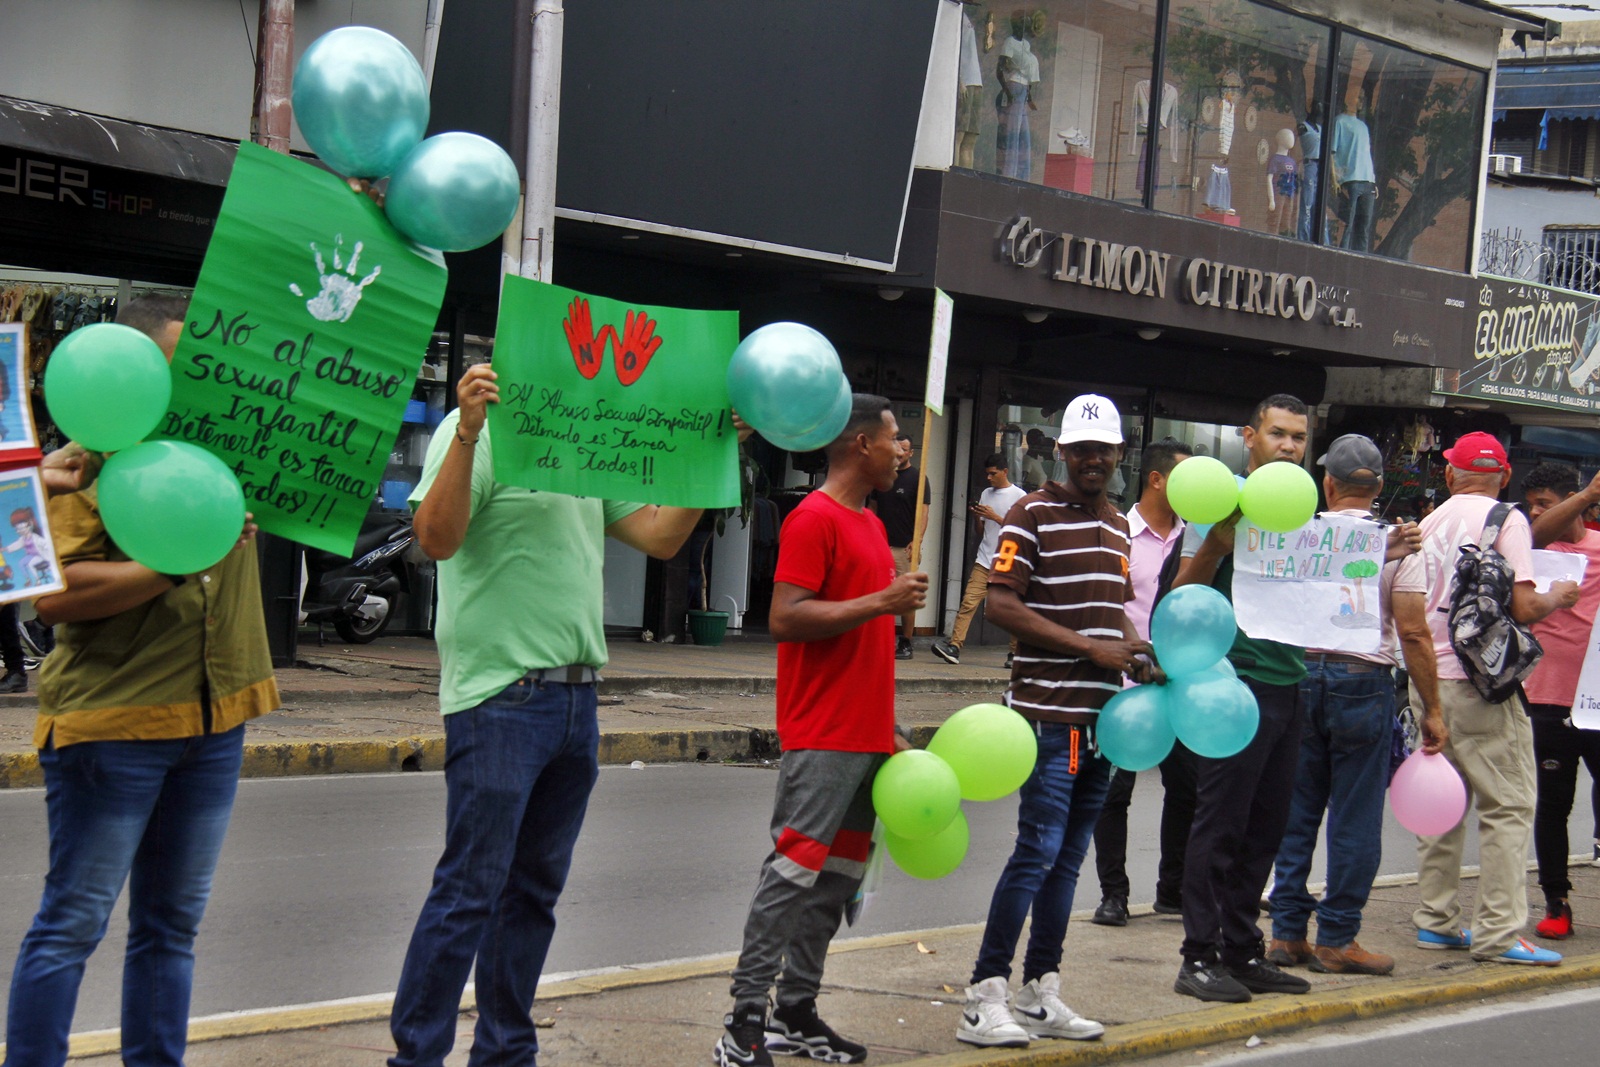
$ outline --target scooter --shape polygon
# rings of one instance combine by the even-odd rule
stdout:
[[[341,557],[325,551],[307,548],[305,555],[305,583],[302,591],[300,623],[332,624],[342,639],[352,643],[369,643],[387,630],[399,592],[411,590],[406,554],[415,542],[410,515],[371,515],[364,523],[351,557]]]

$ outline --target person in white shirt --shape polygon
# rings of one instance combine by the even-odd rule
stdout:
[[[985,458],[984,472],[989,485],[968,509],[982,528],[982,536],[958,612],[953,624],[950,638],[936,640],[932,647],[933,653],[950,664],[958,664],[968,631],[977,609],[985,600],[988,590],[989,568],[997,545],[1001,527],[1010,508],[1025,495],[1024,490],[1010,481],[1004,454],[996,453]],[[1016,638],[1012,638],[1006,664],[1008,670],[1016,648]]]

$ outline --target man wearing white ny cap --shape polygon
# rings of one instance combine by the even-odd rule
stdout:
[[[1120,416],[1110,399],[1086,394],[1068,404],[1059,441],[1067,467],[1067,483],[1050,481],[1012,506],[1005,519],[990,568],[987,617],[1019,640],[1006,702],[1032,724],[1039,740],[1034,772],[1021,788],[1017,841],[995,890],[957,1039],[980,1046],[1025,1046],[1033,1036],[1091,1040],[1104,1033],[1101,1024],[1077,1016],[1060,998],[1060,963],[1076,882],[1109,784],[1110,764],[1095,750],[1093,728],[1100,709],[1121,688],[1124,674],[1149,681],[1148,644],[1139,638],[1123,607],[1132,596],[1128,559],[1130,537],[1127,519],[1108,499],[1106,490],[1123,452]],[[1008,1009],[1008,980],[1023,925],[1031,910],[1032,920],[1019,991]]]

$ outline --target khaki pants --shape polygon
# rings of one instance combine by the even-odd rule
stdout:
[[[989,575],[988,568],[980,564],[974,563],[969,575],[961,603],[952,627],[950,643],[959,649],[963,647],[971,623],[975,616],[977,609],[986,599]],[[1016,638],[1012,638],[1010,645],[1010,652],[1015,653],[1017,646]]]
[[[1536,798],[1536,778],[1531,725],[1518,696],[1500,704],[1487,704],[1467,680],[1439,680],[1441,707],[1451,737],[1442,750],[1466,783],[1469,809],[1477,807],[1480,874],[1472,925],[1472,956],[1487,960],[1512,948],[1528,918],[1526,867]],[[1466,819],[1445,835],[1418,838],[1420,907],[1412,915],[1417,928],[1450,935],[1462,928],[1458,888]],[[1412,704],[1421,707],[1413,688]]]

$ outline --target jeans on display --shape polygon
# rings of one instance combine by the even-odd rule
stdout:
[[[1084,726],[1037,722],[1038,754],[1034,770],[1020,790],[1017,842],[995,888],[972,981],[998,976],[1009,978],[1018,940],[1031,908],[1032,922],[1023,967],[1024,983],[1058,970],[1077,881],[1109,783],[1111,764],[1089,748],[1090,730]]]
[[[1588,769],[1592,780],[1591,809],[1600,814],[1600,730],[1579,729],[1570,724],[1570,708],[1553,705],[1534,704],[1529,707],[1537,769],[1537,796],[1533,833],[1541,887],[1548,898],[1565,898],[1572,889],[1568,869],[1569,845],[1567,826],[1575,798],[1578,766],[1582,762]]]
[[[1180,953],[1186,961],[1219,962],[1226,966],[1241,966],[1260,953],[1259,902],[1284,832],[1297,769],[1303,718],[1297,685],[1273,685],[1242,677],[1257,699],[1261,718],[1256,734],[1243,751],[1222,760],[1198,756],[1196,811],[1186,855],[1182,905],[1185,937]]]
[[[1185,851],[1194,815],[1196,760],[1194,753],[1177,741],[1172,751],[1159,765],[1164,795],[1159,833],[1160,851],[1155,897],[1158,904],[1181,905]],[[1132,892],[1126,869],[1128,812],[1137,774],[1119,768],[1115,771],[1094,832],[1096,865],[1103,898],[1115,896],[1127,900]]]
[[[997,168],[1000,175],[1026,181],[1031,180],[1032,140],[1028,101],[1029,87],[1025,84],[1007,81],[997,99],[998,126],[997,131]]]
[[[66,1061],[69,1033],[86,962],[101,940],[125,881],[128,887],[129,930],[123,972],[121,1031],[123,1063],[132,1067],[179,1067],[184,1057],[194,965],[193,947],[232,810],[242,758],[244,726],[220,734],[172,740],[88,741],[58,749],[50,744],[38,754],[45,780],[51,861],[38,913],[23,940],[12,978],[8,1008],[5,1067],[58,1067]]]
[[[1308,655],[1308,677],[1299,686],[1306,717],[1288,822],[1275,860],[1275,884],[1271,897],[1272,937],[1283,940],[1305,940],[1311,914],[1316,911],[1318,945],[1342,947],[1355,940],[1381,856],[1383,816],[1396,705],[1392,672],[1385,666],[1322,661]],[[1327,883],[1320,903],[1306,888],[1324,810],[1327,814]]]
[[[440,1067],[454,1042],[461,995],[476,958],[477,1023],[468,1064],[532,1064],[539,1048],[530,1010],[555,927],[554,906],[563,889],[592,788],[598,776],[595,686],[523,679],[475,707],[446,715],[446,843],[403,963],[390,1024],[398,1052],[389,1062],[394,1067]]]
[[[1350,181],[1343,184],[1340,191],[1348,197],[1345,220],[1346,224],[1341,244],[1345,248],[1360,251],[1369,251],[1373,226],[1376,217],[1377,188],[1374,182],[1360,181]]]
[[[1302,163],[1298,232],[1298,239],[1304,242],[1311,242],[1314,230],[1314,218],[1317,206],[1316,200],[1320,185],[1320,161],[1316,159],[1306,159]],[[1324,222],[1321,243],[1327,244],[1327,228]]]

